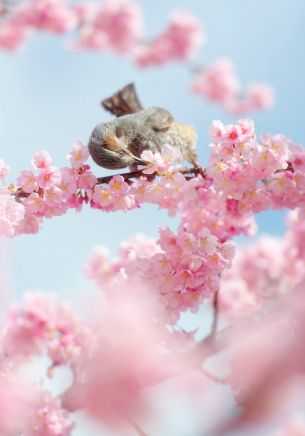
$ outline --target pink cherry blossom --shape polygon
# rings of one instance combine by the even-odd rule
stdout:
[[[218,241],[216,237],[210,233],[210,232],[207,228],[203,228],[198,235],[199,239],[198,238],[199,249],[202,253],[213,254],[214,254],[216,250],[218,245]]]
[[[78,178],[78,188],[88,190],[88,191],[92,189],[93,189],[97,182],[97,178],[96,177],[92,172],[88,171],[81,173]],[[62,189],[61,185],[60,188]]]
[[[35,168],[39,170],[45,170],[49,168],[51,164],[52,160],[51,157],[47,151],[43,151],[43,150],[36,153],[35,154],[32,159],[32,164],[34,167]]]
[[[237,417],[232,419],[228,426],[232,430],[245,430],[253,424],[259,425],[282,415],[293,408],[297,408],[302,398],[304,386],[304,364],[303,347],[299,345],[302,341],[304,326],[304,320],[303,316],[304,306],[302,295],[303,286],[293,291],[290,298],[280,299],[271,310],[262,313],[259,325],[251,335],[247,334],[246,330],[233,340],[239,345],[234,348],[231,366],[230,383],[234,390],[238,404],[243,405],[243,412]],[[241,368],[245,365],[250,365],[251,371],[244,372]],[[281,337],[280,342],[277,337]]]
[[[114,176],[109,183],[108,186],[109,191],[111,196],[115,197],[115,198],[124,196],[127,192],[128,190],[128,184],[125,182],[123,177],[121,176]]]
[[[62,197],[67,200],[70,199],[77,190],[77,175],[74,170],[74,169],[66,167],[62,168],[59,168],[60,176],[60,181],[57,185],[60,189],[62,193]]]
[[[0,181],[4,179],[8,173],[10,169],[9,165],[6,164],[3,160],[4,159],[0,159]]]
[[[241,85],[237,76],[234,66],[230,60],[226,59],[220,59],[210,66],[199,68],[195,73],[194,80],[192,86],[193,91],[197,94],[206,98],[211,101],[222,103],[225,110],[230,113],[239,115],[248,113],[252,111],[266,109],[270,108],[274,103],[274,92],[270,85],[264,84],[253,84],[244,90]]]
[[[252,84],[249,88],[248,92],[249,96],[250,97],[248,97],[253,107],[253,109],[264,109],[272,107],[274,103],[275,98],[274,91],[269,85],[261,84]]]
[[[162,381],[178,375],[184,368],[192,369],[192,356],[188,359],[180,359],[174,348],[174,340],[163,328],[154,322],[154,304],[151,300],[149,305],[144,301],[130,295],[129,286],[125,289],[131,297],[127,299],[123,296],[112,295],[110,301],[101,310],[102,314],[96,323],[96,330],[100,335],[100,339],[94,352],[77,374],[86,381],[82,384],[73,384],[63,397],[63,404],[67,410],[74,410],[77,404],[81,403],[88,412],[103,422],[122,432],[126,416],[135,420],[141,416],[145,416],[150,407],[145,398],[145,389]],[[166,347],[158,347],[159,341],[166,338]],[[146,352],[142,353],[144,345]]]
[[[41,171],[38,178],[38,183],[41,188],[48,188],[52,187],[60,182],[60,174],[57,167],[49,167],[46,169]]]
[[[111,206],[113,204],[114,200],[108,188],[100,187],[102,186],[97,186],[94,191],[93,195],[92,196],[92,200],[96,206],[97,205],[103,207]]]
[[[32,192],[37,190],[39,185],[38,184],[38,178],[33,171],[29,170],[23,170],[20,175],[17,179],[17,185],[21,188],[27,193],[32,193]]]
[[[203,25],[196,18],[185,11],[174,11],[167,26],[159,35],[143,38],[144,33],[142,11],[136,2],[121,0],[107,0],[101,4],[97,1],[70,4],[65,0],[26,0],[6,7],[4,4],[0,29],[0,48],[12,51],[17,50],[29,37],[34,31],[49,32],[60,35],[74,32],[75,40],[65,46],[75,51],[83,50],[112,51],[120,55],[129,55],[140,67],[159,66],[176,61],[185,63],[186,68],[194,75],[192,88],[198,94],[206,97],[212,101],[219,102],[227,112],[235,114],[243,114],[257,110],[264,110],[270,108],[274,101],[274,92],[269,85],[261,83],[250,84],[247,88],[242,89],[232,62],[226,59],[219,59],[214,64],[202,66],[190,66],[188,62],[205,42],[206,38]]]
[[[29,215],[38,215],[42,216],[45,209],[45,204],[41,196],[37,193],[31,193],[28,197],[24,199],[23,204],[25,208],[26,213]]]
[[[1,406],[0,423],[0,430],[1,434],[5,435],[18,434],[25,427],[27,415],[31,413],[30,408],[31,405],[29,399],[29,386],[25,382],[18,374],[15,366],[4,360],[0,365],[0,402]]]
[[[29,0],[31,1],[24,2],[17,6],[15,12],[14,21],[19,24],[28,26],[35,29],[62,34],[73,28],[76,24],[76,17],[72,9],[65,4],[65,1],[61,0]]]
[[[196,94],[207,97],[209,100],[223,103],[228,101],[235,97],[240,91],[240,85],[236,75],[235,69],[232,63],[227,59],[219,59],[213,64],[195,74],[192,89]]]
[[[85,23],[87,21],[92,21],[94,18],[98,9],[98,3],[93,1],[88,1],[90,2],[82,3],[78,3],[74,6],[74,10],[77,15],[78,19],[81,24]]]
[[[54,398],[47,392],[36,390],[31,406],[33,411],[32,415],[28,418],[24,434],[27,436],[33,435],[38,436],[71,436],[75,425],[71,419],[67,410],[63,409],[59,398]]]
[[[191,58],[205,40],[205,36],[200,22],[194,17],[185,12],[181,11],[175,13],[172,17],[167,29],[161,33],[159,37],[155,39],[152,43],[143,45],[138,50],[136,57],[137,63],[142,67],[146,67],[150,65],[161,65],[173,61],[185,61]]]
[[[0,25],[0,48],[9,51],[15,51],[21,47],[25,42],[27,42],[31,34],[31,33],[27,26],[17,23],[13,20],[6,20],[8,21],[1,20]]]
[[[70,308],[64,304],[57,302],[53,295],[49,295],[37,294],[29,294],[25,303],[11,306],[4,329],[3,344],[3,349],[7,356],[28,356],[39,354],[45,349],[52,362],[52,366],[65,365],[73,365],[76,361],[86,344],[89,346],[88,330],[86,326],[81,324]]]
[[[129,53],[135,46],[142,33],[142,20],[140,8],[137,4],[119,0],[121,1],[106,1],[100,8],[95,17],[95,30],[104,34],[108,45],[119,53]]]
[[[172,164],[176,162],[181,160],[181,155],[178,149],[174,147],[168,145],[164,145],[162,148],[161,153],[158,152],[154,153],[150,150],[146,150],[141,154],[141,158],[149,162],[149,165],[143,169],[143,174],[150,174],[157,173],[161,174],[171,169]]]
[[[135,3],[127,2],[123,0],[113,1],[105,1],[102,5],[95,3],[91,5],[80,4],[75,7],[80,19],[80,29],[79,36],[73,45],[74,49],[90,49],[104,51],[113,50],[120,54],[125,54],[133,52],[142,34],[142,19],[140,7]]]
[[[73,144],[72,149],[68,154],[67,157],[71,164],[73,168],[77,168],[81,167],[83,163],[87,160],[89,156],[89,152],[88,147],[84,146],[81,142],[76,142],[78,143]]]
[[[17,227],[24,217],[24,206],[20,203],[16,202],[12,196],[11,196],[10,192],[6,190],[0,189],[0,233],[1,235],[10,237],[14,236]]]

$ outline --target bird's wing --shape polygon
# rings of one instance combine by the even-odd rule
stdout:
[[[103,100],[101,104],[105,109],[118,117],[125,115],[134,113],[138,112],[143,109],[143,107],[140,102],[136,92],[134,84],[130,83],[110,97]]]
[[[150,125],[153,130],[163,132],[167,131],[173,125],[174,121],[174,119],[171,113],[165,109],[156,107],[157,108],[151,108],[147,110],[151,112],[149,113],[145,120],[145,124],[146,124]]]

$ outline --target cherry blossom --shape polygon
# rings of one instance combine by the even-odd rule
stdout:
[[[229,59],[221,58],[209,66],[200,68],[195,71],[192,87],[193,91],[197,94],[204,97],[213,102],[222,103],[228,112],[234,114],[244,114],[252,111],[266,109],[272,107],[274,100],[274,92],[269,85],[259,83],[250,85],[247,89],[243,89],[239,80],[233,64]]]
[[[25,209],[23,205],[15,201],[12,196],[10,192],[6,190],[0,189],[0,234],[2,235],[11,237],[15,235],[17,227],[23,219],[25,214]]]
[[[192,57],[202,44],[205,39],[200,21],[186,13],[181,11],[174,14],[166,30],[157,38],[149,44],[142,45],[138,50],[136,57],[138,65],[142,67],[146,67],[150,65],[161,65],[173,61],[185,61]]]
[[[4,159],[0,159],[0,180],[2,180],[6,177],[9,172],[10,168],[3,160]]]
[[[68,6],[64,0],[31,0],[29,1],[23,2],[16,6],[14,17],[14,22],[20,25],[39,30],[48,31],[60,34],[67,32],[77,24],[76,17],[72,9]]]
[[[56,301],[54,297],[37,294],[29,294],[25,304],[18,304],[11,306],[4,328],[2,343],[3,350],[6,356],[17,356],[24,357],[39,354],[45,349],[50,359],[53,367],[60,365],[74,365],[79,357],[88,340],[89,331],[85,326],[81,326],[80,322],[71,310],[63,304]]]
[[[173,62],[182,62],[192,75],[192,88],[195,93],[217,103],[221,104],[224,110],[233,114],[244,114],[257,110],[266,110],[274,104],[274,92],[269,85],[261,83],[253,83],[243,89],[238,78],[232,60],[221,58],[210,65],[190,65],[191,61],[206,41],[206,36],[203,24],[196,17],[185,11],[173,11],[167,25],[157,36],[146,36],[143,22],[142,11],[138,3],[125,0],[106,0],[102,2],[95,1],[74,3],[67,0],[23,0],[7,7],[3,6],[0,25],[0,49],[14,51],[20,48],[30,37],[35,32],[49,32],[59,35],[73,33],[73,38],[65,47],[77,52],[82,50],[104,52],[113,52],[119,55],[127,55],[141,68],[152,66],[160,67]]]
[[[2,21],[1,19],[0,26],[0,48],[12,52],[20,48],[24,43],[28,41],[31,35],[31,31],[26,25],[22,25],[12,20]]]
[[[34,191],[38,190],[38,178],[36,174],[31,170],[23,170],[20,175],[17,179],[17,186],[24,190],[27,193],[31,193]]]
[[[82,145],[83,144],[79,142],[77,143],[72,145],[72,149],[70,153],[68,153],[67,157],[71,164],[73,168],[77,168],[81,167],[83,163],[87,160],[89,156],[89,152],[87,148]]]

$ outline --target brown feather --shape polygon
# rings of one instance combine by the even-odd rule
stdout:
[[[118,117],[129,114],[138,112],[143,109],[143,107],[140,102],[136,92],[134,84],[130,83],[120,90],[108,98],[104,99],[101,104],[105,109]]]
[[[118,152],[120,149],[118,145],[117,144],[115,136],[111,134],[104,136],[103,141],[104,144],[107,148],[108,149],[114,152]]]

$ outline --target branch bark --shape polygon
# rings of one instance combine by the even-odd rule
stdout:
[[[113,177],[117,176],[121,176],[127,183],[131,184],[134,179],[138,179],[144,177],[150,181],[154,180],[158,176],[158,173],[147,174],[143,173],[143,170],[136,170],[138,171],[133,171],[125,173],[114,174],[109,176],[98,177],[96,185],[105,184],[109,183]],[[181,168],[178,172],[184,175],[188,181],[189,180],[199,175],[199,174],[203,177],[205,177],[205,171],[203,168],[196,166],[190,168],[186,167]],[[15,197],[17,199],[27,198],[31,194],[26,192],[20,188],[16,189],[16,185],[12,184],[7,187]],[[39,191],[34,191],[39,194],[43,195],[43,190],[40,189]]]

